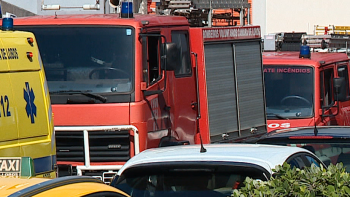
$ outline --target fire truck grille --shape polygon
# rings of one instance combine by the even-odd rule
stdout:
[[[85,162],[85,154],[89,154],[90,162],[112,162],[127,161],[130,157],[130,138],[129,131],[92,131],[88,132],[89,146],[89,151],[84,151],[84,138],[83,131],[56,131],[56,137],[57,161],[81,162]]]

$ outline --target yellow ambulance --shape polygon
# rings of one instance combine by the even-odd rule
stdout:
[[[28,176],[56,178],[56,152],[52,112],[51,107],[49,93],[41,59],[34,34],[29,32],[17,31],[13,29],[13,18],[3,18],[0,34],[0,137],[0,177],[9,177]]]

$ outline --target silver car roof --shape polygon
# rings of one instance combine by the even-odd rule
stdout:
[[[132,158],[118,171],[118,175],[122,174],[124,170],[133,166],[138,165],[154,163],[188,161],[188,162],[203,161],[239,162],[258,165],[264,168],[272,174],[272,169],[274,169],[276,165],[282,165],[291,155],[302,152],[312,154],[314,154],[305,149],[297,147],[280,146],[274,145],[250,144],[203,144],[207,152],[201,153],[200,150],[201,145],[188,145],[174,146],[158,148],[148,149],[138,154]]]

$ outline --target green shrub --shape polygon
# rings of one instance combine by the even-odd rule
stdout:
[[[277,174],[268,181],[264,181],[254,180],[248,177],[245,181],[245,186],[237,190],[236,188],[231,195],[233,197],[279,197],[283,196],[300,197],[316,197],[325,196],[329,197],[350,196],[350,176],[343,167],[342,162],[335,165],[331,164],[326,170],[322,166],[318,167],[314,164],[310,167],[302,169],[295,168],[291,168],[289,164],[286,163],[281,166],[277,166],[273,171]]]

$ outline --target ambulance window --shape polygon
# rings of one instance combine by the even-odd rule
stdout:
[[[346,92],[347,90],[346,95],[349,96],[350,96],[349,87],[349,80],[348,65],[347,63],[343,64],[339,64],[338,67],[338,75],[339,77],[343,77],[345,78]]]
[[[321,92],[321,105],[324,106],[328,106],[332,103],[333,99],[333,83],[334,74],[333,67],[322,71],[321,71],[320,75],[321,83],[320,82],[321,88],[320,86]]]
[[[181,60],[181,64],[175,69],[175,76],[191,75],[191,68],[190,53],[189,44],[188,33],[185,31],[172,31],[172,42],[177,44],[177,46],[181,52],[180,55]]]
[[[147,86],[151,85],[157,81],[161,78],[160,59],[160,57],[161,37],[156,35],[154,36],[148,36],[143,38],[143,48],[145,56],[143,58],[143,79],[147,84]]]

